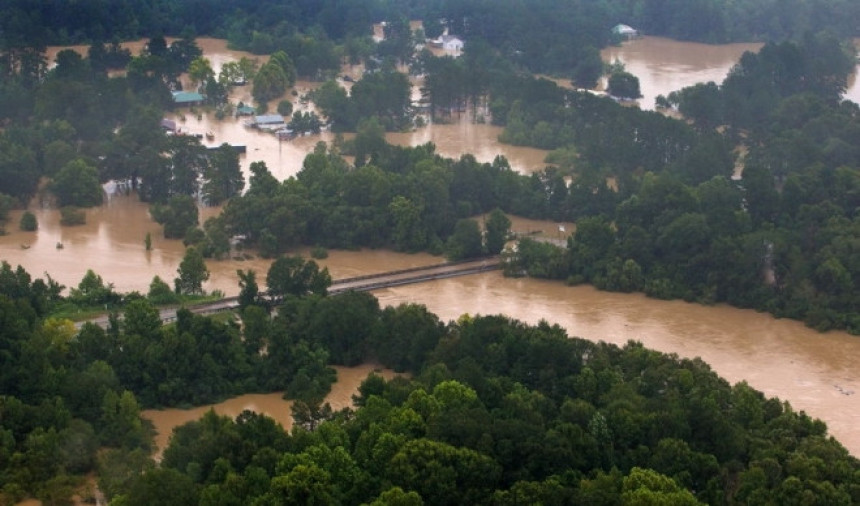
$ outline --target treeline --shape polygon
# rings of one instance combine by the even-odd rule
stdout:
[[[760,497],[792,498],[797,493],[823,504],[849,504],[857,500],[856,461],[824,433],[824,426],[772,399],[767,400],[744,384],[730,387],[700,362],[667,357],[632,344],[622,349],[569,339],[555,326],[528,327],[497,316],[463,320],[445,327],[418,306],[403,306],[386,310],[377,322],[395,318],[423,340],[405,347],[398,333],[379,344],[383,349],[426,354],[428,344],[439,342],[416,381],[399,380],[386,384],[376,377],[363,384],[356,413],[334,415],[332,421],[302,419],[314,432],[298,429],[288,436],[261,417],[245,414],[234,422],[211,414],[178,430],[159,470],[146,473],[131,482],[126,498],[134,504],[170,500],[170,493],[181,493],[174,501],[207,503],[205,497],[228,497],[240,503],[276,501],[358,504],[400,496],[433,504],[527,503],[574,504],[598,500],[671,499],[680,504],[723,504]],[[362,312],[342,323],[355,331],[352,346],[361,346],[363,331],[380,313]]]
[[[335,147],[329,148],[323,143],[318,144],[314,152],[306,157],[302,170],[294,177],[278,183],[262,162],[252,163],[249,191],[230,200],[219,218],[228,234],[241,236],[265,256],[274,256],[298,245],[318,245],[331,248],[388,247],[403,251],[430,251],[438,254],[458,250],[462,244],[457,237],[474,237],[478,224],[473,224],[471,233],[457,234],[458,227],[468,227],[472,217],[498,208],[507,213],[537,218],[552,216],[554,182],[564,180],[553,171],[526,176],[514,172],[502,156],[490,163],[480,163],[467,154],[459,160],[445,159],[436,154],[432,143],[412,148],[385,144],[382,128],[371,124],[359,131],[352,146],[356,153],[357,167],[350,167]],[[595,193],[588,187],[577,196],[588,206],[611,208],[616,194],[608,189]],[[498,241],[487,241],[493,244],[491,254],[497,254],[502,246]]]
[[[6,3],[0,27],[4,44],[36,46],[127,40],[156,35],[210,35],[228,39],[233,46],[262,54],[285,49],[295,60],[300,75],[313,76],[315,71],[327,67],[312,63],[335,59],[334,44],[344,44],[352,56],[366,51],[372,23],[384,21],[396,25],[410,19],[423,19],[427,37],[438,37],[445,29],[468,40],[484,40],[514,62],[533,71],[569,74],[574,67],[594,60],[599,49],[612,42],[611,26],[626,23],[648,34],[712,43],[779,40],[798,37],[809,31],[827,29],[844,38],[856,36],[860,7],[850,0],[766,0],[724,1],[642,0],[568,1],[474,0],[413,2],[402,0],[253,1],[245,0],[189,0],[178,2],[163,0],[134,0],[118,3],[91,0],[76,2],[14,0]],[[386,43],[382,54],[401,54],[402,45]]]
[[[692,120],[692,126],[653,114],[622,107],[586,94],[564,94],[556,89],[555,107],[531,108],[516,106],[493,118],[506,120],[504,140],[560,148],[553,155],[573,166],[577,175],[572,186],[558,184],[557,216],[584,216],[572,197],[579,177],[586,181],[612,176],[618,186],[617,207],[590,214],[594,219],[582,220],[567,250],[553,251],[548,245],[525,245],[511,271],[588,283],[610,290],[641,291],[656,297],[730,303],[802,320],[819,330],[838,328],[860,333],[860,300],[856,295],[860,280],[856,241],[860,154],[855,147],[858,116],[857,104],[839,101],[853,64],[853,53],[829,36],[811,36],[801,41],[766,45],[759,54],[746,53],[720,87],[712,83],[682,90],[668,99]],[[738,144],[748,147],[740,181],[730,180],[735,158],[729,149]]]
[[[318,108],[331,122],[332,130],[338,132],[355,131],[362,120],[375,117],[385,129],[391,131],[399,131],[413,127],[411,96],[411,85],[406,75],[392,69],[368,74],[356,82],[348,92],[334,80],[328,81],[311,93],[311,97]]]
[[[463,317],[446,325],[420,305],[407,304],[382,309],[371,294],[354,292],[325,298],[325,272],[318,284],[312,263],[284,257],[273,264],[266,281],[284,297],[273,317],[260,302],[252,273],[244,272],[241,326],[232,316],[202,317],[181,309],[176,323],[164,327],[150,303],[137,299],[106,330],[88,323],[78,331],[67,320],[41,319],[38,304],[43,283],[8,267],[0,277],[0,385],[4,394],[0,398],[0,472],[3,501],[33,496],[47,502],[64,502],[92,469],[98,471],[100,489],[116,504],[365,504],[519,504],[524,503],[567,504],[671,501],[675,504],[723,504],[804,498],[812,504],[852,504],[860,501],[859,462],[826,433],[825,425],[741,383],[732,387],[698,360],[680,360],[630,343],[623,348],[569,337],[556,325],[528,326],[501,316]],[[176,430],[159,466],[150,461],[151,432],[138,416],[142,407],[207,403],[242,392],[281,391],[294,398],[295,428],[288,434],[269,418],[246,411],[234,421],[211,413]],[[329,364],[353,365],[371,359],[413,376],[387,382],[374,375],[362,384],[355,409],[335,413],[321,402],[335,378]]]

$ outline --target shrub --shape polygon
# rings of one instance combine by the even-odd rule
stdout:
[[[60,223],[64,226],[71,226],[82,225],[86,223],[86,215],[85,211],[73,206],[67,206],[60,209],[61,216]]]
[[[22,216],[19,225],[20,230],[25,231],[33,231],[37,230],[38,226],[37,218],[32,212],[26,211]]]
[[[285,116],[290,116],[293,111],[293,104],[288,100],[281,100],[277,106],[277,111],[280,115]]]

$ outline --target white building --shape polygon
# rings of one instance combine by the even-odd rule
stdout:
[[[458,52],[462,51],[465,42],[458,37],[453,35],[446,35],[448,34],[440,36],[440,44],[443,49],[447,51]]]
[[[635,38],[639,36],[639,32],[635,29],[628,25],[623,24],[619,24],[612,28],[612,32],[617,35],[621,36],[628,39]]]

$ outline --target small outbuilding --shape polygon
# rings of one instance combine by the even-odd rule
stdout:
[[[201,105],[205,97],[199,93],[183,91],[174,91],[172,93],[174,106],[192,106]]]
[[[160,124],[163,130],[167,132],[175,133],[177,130],[177,126],[176,121],[164,118],[166,119],[162,119]]]
[[[251,116],[255,114],[256,110],[254,107],[247,105],[241,105],[236,108],[236,116]]]

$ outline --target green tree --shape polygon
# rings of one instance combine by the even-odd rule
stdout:
[[[479,224],[475,220],[467,219],[460,219],[455,226],[454,233],[449,237],[446,247],[446,256],[451,260],[459,260],[480,257],[483,253],[483,242]]]
[[[119,397],[113,390],[107,390],[102,405],[101,433],[102,437],[102,443],[109,446],[131,449],[145,446],[146,439],[149,435],[145,428],[141,419],[139,406],[135,397],[130,391],[124,391]]]
[[[393,485],[418,492],[422,497],[433,498],[435,504],[459,504],[474,503],[495,488],[501,470],[496,462],[486,456],[468,448],[457,448],[441,442],[424,439],[418,439],[407,442],[392,458],[385,473]]]
[[[406,197],[398,195],[391,202],[388,207],[389,212],[394,223],[392,234],[392,239],[396,248],[403,251],[420,251],[426,244],[426,231],[422,228],[421,219],[422,207]]]
[[[486,235],[485,239],[486,249],[489,254],[497,254],[502,251],[510,233],[511,221],[501,210],[495,209],[489,215],[485,223]]]
[[[202,254],[194,247],[187,248],[184,256],[177,270],[179,277],[175,278],[174,281],[176,292],[180,294],[201,294],[205,293],[202,286],[205,281],[209,279],[209,271],[205,264]]]
[[[581,51],[581,55],[573,69],[571,79],[576,86],[590,89],[596,86],[600,77],[603,73],[604,67],[599,51],[592,46],[587,46]]]
[[[272,479],[270,492],[264,498],[268,503],[280,505],[303,504],[324,506],[337,504],[335,497],[337,493],[337,487],[331,480],[329,473],[314,464],[301,464],[296,466],[286,474]]]
[[[164,226],[164,237],[173,239],[184,238],[187,232],[191,227],[195,227],[199,222],[199,211],[194,198],[188,195],[175,195],[169,199],[166,205],[159,204],[155,204],[150,208],[150,212],[156,221]]]
[[[240,269],[236,271],[239,278],[240,292],[238,298],[239,308],[244,311],[248,306],[258,304],[260,303],[259,287],[256,280],[256,273],[254,270],[250,269],[246,271]]]
[[[100,275],[97,274],[89,268],[81,280],[77,287],[70,290],[69,298],[75,302],[84,305],[98,305],[116,303],[120,301],[120,295],[114,292],[112,283],[106,284]]]
[[[622,498],[623,504],[633,506],[646,506],[664,504],[683,506],[697,506],[701,504],[690,491],[683,489],[673,480],[652,470],[634,467],[623,480],[623,486]]]
[[[166,282],[156,275],[152,280],[149,286],[149,290],[146,297],[154,304],[158,305],[173,304],[179,302],[179,297]]]
[[[36,216],[31,211],[26,211],[22,214],[19,225],[20,230],[25,231],[34,231],[38,229],[38,222]]]
[[[331,283],[331,277],[326,267],[320,270],[318,264],[313,260],[305,260],[300,256],[293,256],[285,257],[281,256],[274,261],[267,272],[266,283],[269,295],[275,297],[282,297],[286,295],[292,295],[301,296],[309,294],[325,295]]]
[[[192,86],[196,86],[206,82],[211,78],[214,77],[214,72],[211,66],[211,62],[206,58],[201,55],[190,62],[188,69],[188,75],[192,82]]]
[[[642,97],[640,89],[639,79],[635,76],[625,71],[616,71],[611,74],[608,80],[607,92],[611,95],[623,99],[636,99]]]
[[[417,492],[413,491],[406,492],[399,487],[392,487],[382,492],[374,501],[370,503],[370,506],[423,506],[424,502],[421,497]]]
[[[112,501],[123,505],[134,506],[140,506],[156,504],[167,506],[181,506],[198,503],[198,490],[193,481],[189,476],[174,469],[166,468],[156,468],[146,472],[135,479],[132,483],[127,495],[123,495],[121,501]]]
[[[277,108],[277,113],[285,117],[291,116],[293,112],[293,104],[288,100],[284,99],[284,100],[279,101]]]
[[[211,205],[218,205],[230,198],[241,193],[245,183],[241,170],[238,154],[234,148],[225,142],[211,154],[209,168],[205,175],[206,179],[203,185],[203,194],[207,202]]]
[[[91,207],[101,205],[103,197],[103,190],[99,182],[97,169],[81,159],[77,159],[68,163],[57,173],[52,182],[51,189],[58,199],[60,206],[66,206]]]

